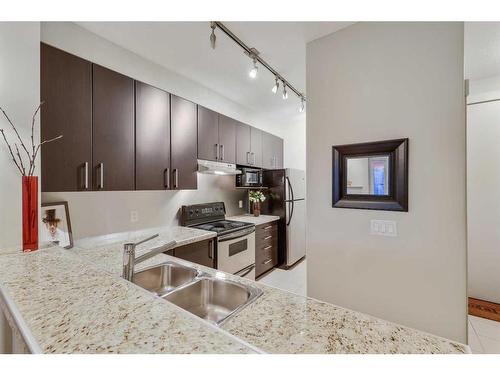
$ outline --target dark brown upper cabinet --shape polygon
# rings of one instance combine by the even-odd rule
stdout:
[[[236,126],[236,163],[240,165],[251,165],[252,158],[251,157],[251,128],[250,126],[240,122],[238,122]]]
[[[93,64],[93,159],[94,189],[110,191],[117,190],[134,190],[135,186],[134,167],[134,80],[128,77],[98,65]]]
[[[197,121],[197,105],[189,101],[171,94],[171,188],[176,190],[185,189],[197,189]]]
[[[219,161],[231,163],[236,163],[236,127],[237,123],[236,120],[220,114],[219,117]]]
[[[221,161],[231,163],[236,163],[236,131],[237,121],[198,105],[198,158],[204,160]]]
[[[92,66],[90,62],[45,44],[41,42],[41,58],[40,73],[41,99],[44,103],[41,109],[41,139],[49,139],[63,134],[63,138],[55,142],[44,145],[41,151],[41,191],[46,192],[75,191],[92,189],[91,165],[92,161],[92,124],[91,111],[92,89]]]
[[[136,190],[156,190],[169,189],[171,182],[170,157],[170,96],[167,92],[136,80],[135,85],[135,102],[136,108],[135,139]]]
[[[236,128],[236,163],[242,165],[262,167],[262,131],[258,129],[242,123],[238,121]]]
[[[332,207],[363,209],[398,211],[408,211],[408,138],[401,139],[337,146],[332,147]]]
[[[279,169],[283,168],[283,139],[271,134],[266,132],[262,132],[262,164],[263,168],[268,169]]]
[[[250,127],[251,133],[250,131],[251,139],[251,156],[252,166],[262,167],[262,131],[254,127]]]
[[[217,161],[219,156],[219,114],[202,106],[198,106],[198,159]]]

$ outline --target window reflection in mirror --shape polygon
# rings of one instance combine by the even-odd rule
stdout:
[[[351,157],[347,157],[347,177],[346,186],[348,195],[364,195],[387,196],[389,195],[389,155],[385,155],[381,156]]]

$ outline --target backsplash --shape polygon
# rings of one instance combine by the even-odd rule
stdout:
[[[198,174],[198,190],[166,191],[121,191],[99,192],[64,192],[42,193],[42,202],[49,202],[68,201],[69,210],[74,240],[83,238],[121,232],[130,231],[153,227],[179,225],[179,210],[182,205],[221,201],[225,202],[227,215],[235,215],[244,213],[244,209],[238,209],[238,200],[245,200],[245,190],[239,190],[234,187],[234,176],[218,176],[202,174]],[[131,222],[132,216],[136,216],[137,221]]]

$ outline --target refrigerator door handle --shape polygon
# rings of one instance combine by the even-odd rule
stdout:
[[[289,189],[290,195],[291,196],[290,199],[292,202],[294,199],[294,194],[292,186],[288,177],[286,177],[287,184]]]
[[[292,200],[293,201],[289,201],[288,204],[291,205],[291,209],[289,209],[289,218],[286,225],[289,226],[291,222],[293,216],[294,206],[294,201]]]

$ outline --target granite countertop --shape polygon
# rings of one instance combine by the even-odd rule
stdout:
[[[261,215],[257,217],[256,217],[251,214],[243,214],[245,215],[240,215],[228,217],[225,219],[230,220],[239,221],[252,223],[256,225],[266,224],[267,223],[279,220],[280,218],[279,216],[267,215]]]
[[[254,353],[258,352],[279,353],[467,353],[471,351],[467,346],[353,311],[274,288],[252,281],[201,266],[195,266],[207,273],[253,285],[263,290],[262,296],[218,327],[200,319],[121,278],[123,238],[94,242],[68,250],[53,248],[26,254],[8,253],[0,256],[0,290],[22,318],[24,328],[43,352],[54,353]],[[181,245],[183,240],[193,242],[205,239],[213,233],[180,227],[163,230],[157,241],[163,243],[177,236]],[[161,254],[140,265],[138,269],[171,260],[188,265],[193,265],[186,261]],[[149,248],[144,245],[138,248],[138,255]],[[148,246],[152,248],[160,244],[151,242]]]

